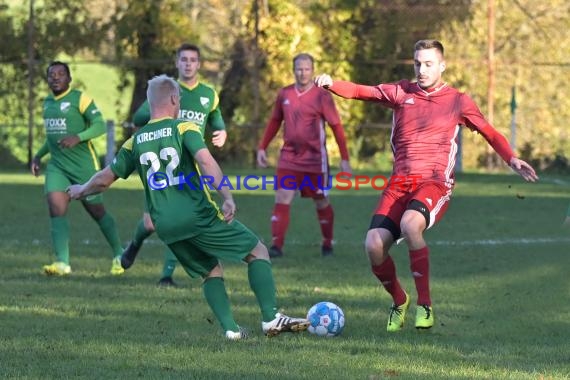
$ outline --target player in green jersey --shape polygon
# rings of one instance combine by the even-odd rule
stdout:
[[[262,317],[262,331],[269,336],[277,335],[283,332],[294,332],[306,330],[310,322],[303,318],[292,318],[278,313],[274,280],[267,249],[250,230],[234,218],[236,206],[228,187],[219,186],[223,178],[222,171],[206,147],[199,127],[193,123],[174,119],[178,114],[180,102],[179,85],[174,79],[161,75],[150,80],[148,84],[147,97],[150,103],[151,121],[139,130],[123,145],[112,164],[92,177],[86,184],[69,186],[68,191],[73,200],[104,191],[118,178],[126,178],[136,170],[144,186],[147,208],[158,236],[167,244],[190,276],[203,278],[203,290],[205,298],[225,333],[226,338],[233,340],[246,338],[246,334],[234,320],[224,282],[220,260],[242,261],[248,263],[248,279],[259,305]],[[223,200],[221,211],[211,198],[208,187],[200,186],[200,180],[196,173],[212,177],[214,186]]]
[[[46,141],[34,157],[30,168],[35,176],[39,175],[41,158],[49,153],[51,157],[46,170],[45,190],[50,214],[51,232],[56,258],[55,262],[42,268],[47,275],[66,275],[72,272],[69,263],[69,229],[66,215],[70,198],[65,191],[69,185],[84,182],[100,169],[97,155],[90,140],[105,133],[106,127],[102,115],[92,99],[80,91],[70,88],[71,76],[68,64],[54,60],[47,68],[47,81],[52,94],[46,97],[43,106],[43,116],[46,133]],[[83,207],[97,223],[113,251],[114,257],[112,262],[111,273],[115,275],[123,274],[124,270],[119,263],[122,250],[114,219],[105,209],[100,194],[83,200]]]
[[[198,72],[200,68],[200,49],[195,45],[184,43],[177,50],[175,63],[178,73],[178,80],[181,90],[180,110],[178,115],[179,119],[190,121],[198,126],[204,137],[207,124],[213,131],[212,144],[217,147],[222,147],[226,141],[227,135],[219,106],[219,96],[213,88],[199,81]],[[154,232],[154,227],[147,212],[144,212],[142,220],[139,221],[132,240],[126,249],[122,258],[123,267],[127,269],[132,265],[144,240]],[[175,270],[177,259],[171,251],[167,250],[165,255],[162,274],[158,284],[164,286],[175,286],[172,276]],[[142,127],[150,120],[149,104],[147,99],[133,115],[133,122],[136,127]]]

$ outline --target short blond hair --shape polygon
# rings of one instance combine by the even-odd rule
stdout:
[[[160,105],[167,103],[171,95],[180,96],[180,88],[177,81],[170,77],[166,75],[162,74],[154,77],[148,81],[147,96],[148,101],[151,106],[155,106]]]

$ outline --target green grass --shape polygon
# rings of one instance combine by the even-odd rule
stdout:
[[[461,175],[447,215],[440,224],[425,234],[431,248],[432,288],[436,326],[426,333],[414,330],[412,317],[400,334],[387,334],[385,326],[390,300],[369,270],[362,243],[378,195],[372,188],[348,192],[332,191],[336,217],[335,256],[327,260],[319,257],[319,230],[311,200],[295,199],[284,258],[273,261],[280,305],[290,315],[304,315],[312,304],[326,299],[341,305],[346,315],[346,329],[340,337],[329,339],[303,334],[266,338],[260,333],[257,305],[247,283],[245,265],[226,264],[226,281],[237,321],[252,332],[251,340],[227,343],[202,297],[200,282],[187,277],[179,267],[174,275],[181,289],[159,289],[155,285],[160,275],[164,248],[155,235],[147,241],[135,266],[122,277],[110,277],[111,254],[99,231],[77,202],[70,208],[72,276],[65,278],[47,278],[40,273],[41,266],[52,261],[47,210],[42,193],[42,179],[15,173],[0,175],[1,216],[0,245],[2,272],[0,279],[0,379],[98,378],[191,379],[559,379],[570,378],[570,289],[567,283],[569,234],[561,226],[570,198],[567,178],[543,178],[540,184],[525,184],[513,175]],[[107,206],[117,220],[123,240],[128,241],[141,214],[143,197],[136,180],[120,181],[105,196]],[[238,218],[267,240],[274,192],[237,192]],[[415,296],[405,246],[395,246],[393,253],[403,285]]]

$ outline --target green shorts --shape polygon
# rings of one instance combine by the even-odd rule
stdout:
[[[216,222],[205,231],[191,238],[169,244],[168,245],[179,261],[187,273],[192,277],[204,277],[219,264],[220,260],[237,262],[242,261],[249,255],[259,242],[259,238],[249,229],[237,220],[234,220],[229,224],[222,220],[215,218]]]
[[[76,173],[71,173],[65,172],[56,166],[48,163],[46,170],[46,177],[44,187],[45,194],[52,192],[65,192],[68,186],[75,184],[82,184],[88,181],[96,171],[89,169]],[[102,194],[97,194],[95,195],[91,195],[82,200],[86,202],[86,203],[93,204],[103,203]]]

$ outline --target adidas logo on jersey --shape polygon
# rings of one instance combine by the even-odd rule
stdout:
[[[411,105],[415,104],[414,102],[414,98],[409,98],[405,100],[404,103],[407,104],[411,104]]]

